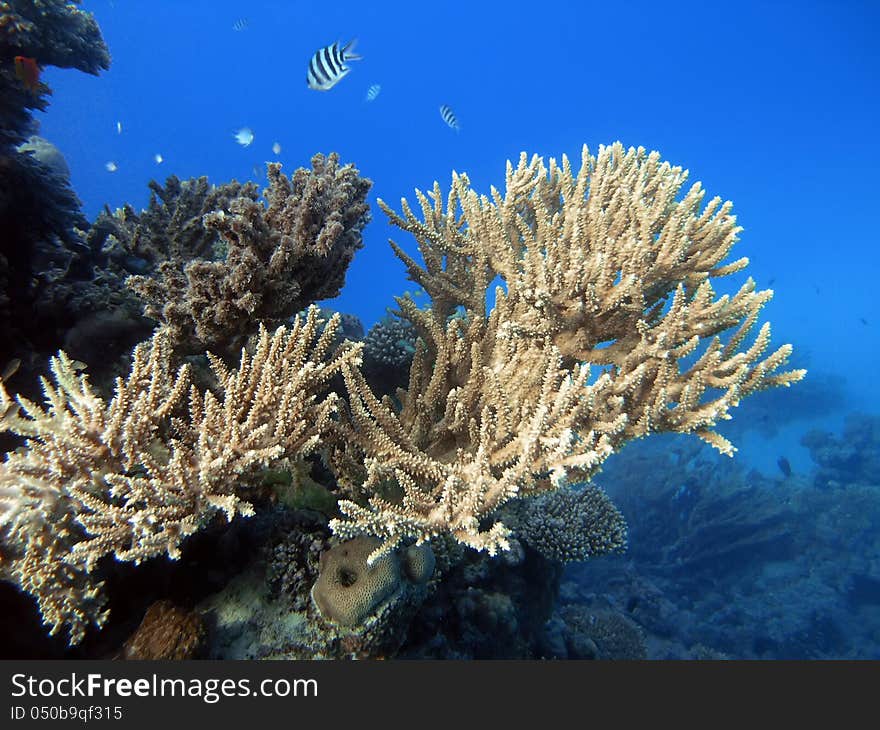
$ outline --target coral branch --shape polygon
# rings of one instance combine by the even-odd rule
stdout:
[[[303,319],[297,318],[292,329],[279,328],[273,335],[261,327],[253,353],[242,352],[239,368],[231,370],[212,357],[220,394],[202,392],[190,384],[188,369],[171,370],[171,343],[163,331],[135,350],[129,378],[118,380],[114,397],[105,404],[63,352],[52,360],[52,382],[44,379],[45,407],[20,399],[14,402],[0,383],[1,427],[28,439],[25,448],[9,453],[0,468],[0,573],[37,597],[44,619],[55,632],[67,624],[72,644],[80,641],[90,622],[100,626],[105,620],[101,585],[93,580],[98,561],[106,555],[137,563],[161,554],[179,558],[182,541],[221,512],[228,521],[253,509],[240,495],[258,470],[305,456],[314,450],[337,410],[337,396],[325,394],[329,380],[341,369],[360,362],[360,347],[347,345],[327,355],[340,321],[337,314],[322,328],[316,307]]]
[[[367,470],[363,487],[375,491],[367,505],[341,501],[342,517],[331,525],[342,537],[372,534],[384,540],[373,561],[405,539],[425,540],[445,532],[465,544],[492,552],[507,547],[507,530],[493,513],[510,499],[589,479],[607,457],[630,440],[663,431],[692,432],[728,455],[735,449],[712,428],[753,391],[800,381],[805,371],[777,372],[791,352],[787,344],[765,358],[770,326],[764,325],[751,346],[741,345],[773,292],[757,291],[751,279],[733,295],[717,296],[711,281],[744,269],[747,259],[724,263],[740,231],[729,204],[716,197],[703,206],[704,190],[696,183],[677,200],[688,173],[661,161],[658,154],[613,144],[592,157],[584,147],[580,171],[575,175],[567,158],[558,163],[522,155],[517,166],[507,165],[506,194],[477,195],[465,175],[454,174],[445,206],[438,184],[429,196],[417,192],[422,218],[404,202],[401,216],[380,203],[394,224],[414,235],[425,263],[422,267],[395,245],[411,276],[432,296],[431,310],[418,309],[410,298],[397,300],[419,336],[408,389],[400,394],[401,409],[375,399],[358,371],[344,369],[351,403],[343,429],[347,442],[337,463],[343,485],[357,483],[351,444],[361,449]],[[504,280],[491,311],[485,311],[489,284],[497,276]]]

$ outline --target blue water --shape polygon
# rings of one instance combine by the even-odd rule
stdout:
[[[614,142],[654,149],[704,183],[709,194],[732,200],[744,231],[736,253],[751,257],[750,273],[764,287],[772,280],[777,296],[766,309],[777,342],[792,341],[813,369],[844,373],[865,408],[880,405],[873,364],[880,326],[873,285],[878,262],[876,170],[880,167],[880,96],[876,90],[880,59],[876,38],[880,9],[875,3],[552,3],[541,13],[531,4],[489,2],[472,4],[237,2],[190,0],[184,3],[94,0],[82,6],[95,13],[113,57],[111,69],[98,77],[50,67],[45,77],[55,92],[48,113],[41,115],[43,133],[65,152],[87,214],[94,215],[104,205],[145,205],[150,177],[207,175],[214,182],[255,177],[278,141],[286,171],[305,164],[314,152],[336,150],[375,182],[372,194],[392,204],[437,180],[447,186],[452,170],[467,171],[478,190],[503,183],[504,162],[524,151],[579,159],[580,146]],[[385,240],[396,235],[376,208],[336,308],[359,315],[368,328],[409,284]],[[363,60],[329,93],[306,88],[307,60],[319,46],[356,37]],[[437,109],[442,102],[451,105],[463,129],[457,134],[445,126]],[[247,125],[256,135],[249,148],[237,146],[232,133]],[[363,97],[374,82],[382,85],[381,95],[370,104]],[[103,166],[112,159],[120,169],[111,175]],[[240,17],[248,21],[245,31],[232,30]]]
[[[81,6],[95,14],[112,55],[112,68],[98,77],[49,67],[43,78],[54,89],[49,110],[39,115],[43,134],[64,152],[72,172],[72,183],[90,219],[105,205],[146,205],[150,178],[208,176],[212,182],[257,178],[266,161],[279,159],[288,174],[318,152],[336,151],[375,183],[370,195],[373,217],[334,308],[358,315],[368,329],[405,290],[414,288],[387,243],[389,236],[414,253],[414,241],[389,226],[374,201],[380,197],[399,210],[399,199],[438,181],[447,190],[452,170],[467,172],[478,191],[503,185],[504,164],[524,150],[547,157],[568,154],[577,164],[583,142],[592,150],[615,141],[660,151],[664,159],[684,167],[713,195],[732,200],[743,232],[734,254],[751,258],[748,274],[777,293],[763,313],[773,324],[774,344],[794,343],[794,365],[809,367],[811,376],[840,376],[845,406],[833,412],[825,406],[774,432],[747,431],[737,439],[738,459],[778,477],[777,458],[784,453],[797,473],[812,465],[799,439],[809,427],[837,431],[848,411],[880,412],[876,365],[880,342],[880,309],[876,306],[880,151],[880,43],[880,5],[872,2],[793,2],[437,3],[271,2],[94,0]],[[356,37],[363,60],[351,62],[352,72],[328,93],[306,88],[307,61],[319,46]],[[451,106],[462,128],[457,134],[442,122],[439,105]],[[232,135],[246,125],[256,134],[252,146],[239,147]],[[363,98],[371,84],[381,84],[379,97],[368,104]],[[232,29],[238,19],[247,19],[245,30]],[[104,169],[108,160],[119,166],[114,174]]]

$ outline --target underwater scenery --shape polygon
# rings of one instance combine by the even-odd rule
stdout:
[[[876,304],[880,157],[880,5],[872,2],[594,2],[449,4],[198,0],[0,0],[0,651],[2,659],[880,659],[880,313]]]

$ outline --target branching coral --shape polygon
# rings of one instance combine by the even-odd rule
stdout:
[[[167,178],[164,186],[152,180],[149,184],[151,192],[148,207],[139,213],[127,205],[113,212],[107,209],[99,215],[85,235],[85,242],[95,256],[107,258],[108,268],[130,271],[147,266],[158,267],[164,264],[181,269],[188,262],[197,258],[210,259],[217,256],[218,234],[204,227],[202,220],[207,213],[229,212],[232,201],[240,198],[257,199],[259,192],[256,184],[231,182],[220,185],[210,185],[206,176],[182,180],[173,175]]]
[[[176,216],[146,221],[148,227],[158,230],[169,259],[160,264],[157,274],[131,277],[128,284],[147,302],[145,313],[165,325],[176,347],[195,352],[207,347],[233,352],[253,330],[257,322],[275,326],[316,301],[338,295],[355,251],[362,247],[361,232],[369,219],[366,195],[371,185],[352,165],[340,166],[336,154],[314,156],[311,170],[297,169],[290,179],[282,174],[280,163],[268,164],[269,186],[264,192],[268,207],[257,201],[254,186],[246,186],[227,205],[204,212],[197,222],[172,229]],[[176,241],[181,234],[187,236],[185,242]]]
[[[696,183],[677,201],[687,174],[639,148],[626,150],[618,142],[592,157],[585,148],[577,175],[564,156],[560,164],[522,155],[517,166],[507,165],[506,192],[480,196],[470,188],[467,176],[455,174],[446,202],[437,183],[428,196],[417,191],[421,218],[403,201],[403,216],[379,202],[393,223],[416,237],[424,266],[393,245],[411,276],[431,297],[431,309],[419,309],[409,297],[397,301],[421,337],[399,411],[390,399],[377,400],[356,368],[343,368],[351,403],[336,464],[342,486],[374,492],[366,506],[346,499],[339,504],[344,516],[331,525],[343,539],[369,533],[384,540],[373,560],[408,537],[423,541],[442,533],[489,553],[506,548],[509,531],[492,513],[510,499],[556,488],[569,481],[588,481],[607,457],[629,440],[662,431],[690,432],[730,455],[734,447],[712,429],[743,398],[759,390],[801,380],[805,371],[777,372],[792,351],[786,344],[765,357],[771,333],[765,323],[752,344],[742,345],[772,291],[758,291],[750,279],[733,295],[717,296],[711,281],[745,269],[747,258],[724,263],[739,233],[730,205],[715,197],[702,209],[704,190]],[[490,310],[486,299],[494,277],[503,279]],[[359,449],[365,469],[352,468]],[[603,366],[601,374],[593,374],[591,365]]]
[[[104,623],[102,588],[93,578],[98,561],[106,555],[136,563],[158,555],[179,556],[181,542],[220,511],[230,520],[237,514],[250,514],[253,508],[239,494],[257,470],[304,456],[314,450],[338,408],[335,394],[323,394],[330,379],[346,364],[353,366],[360,360],[360,346],[346,346],[330,353],[339,323],[338,315],[323,327],[314,307],[304,319],[297,318],[292,329],[279,328],[272,336],[262,327],[253,353],[242,352],[239,368],[231,371],[217,357],[209,356],[221,393],[201,392],[191,385],[187,366],[172,372],[170,340],[161,332],[135,350],[129,377],[118,380],[114,398],[106,404],[63,353],[52,360],[53,384],[44,379],[45,408],[23,399],[12,400],[0,383],[0,428],[27,438],[26,448],[8,454],[0,469],[0,575],[14,581],[37,598],[44,619],[55,632],[67,624],[72,644],[79,641],[90,623]]]

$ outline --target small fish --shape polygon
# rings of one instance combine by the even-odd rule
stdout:
[[[272,151],[275,155],[279,155],[282,151],[282,147],[279,142],[274,142],[272,146]]]
[[[232,25],[232,29],[236,32],[241,32],[247,29],[249,25],[249,22],[247,18],[238,18]]]
[[[329,90],[350,72],[350,68],[346,65],[346,61],[362,59],[362,57],[352,52],[357,39],[354,39],[341,48],[338,41],[315,52],[309,62],[307,77],[308,87],[314,90],[325,91]]]
[[[19,55],[14,57],[15,76],[22,82],[24,87],[33,93],[38,93],[40,86],[40,68],[34,58]]]
[[[773,286],[773,285],[775,282],[775,276],[768,281],[768,286]]]
[[[105,165],[105,167],[108,172],[115,173],[118,169],[118,168],[117,164],[113,161],[108,161]]]
[[[374,101],[378,96],[381,91],[381,85],[378,84],[374,84],[369,87],[365,97],[365,101],[370,102]]]
[[[122,133],[122,125],[121,121],[117,121],[116,124],[117,133],[120,134]]]
[[[457,132],[460,131],[460,127],[456,117],[451,108],[447,105],[444,104],[439,107],[441,117],[446,124],[452,129]]]
[[[868,326],[869,324],[869,323],[864,317],[860,317],[859,320],[863,325]]]
[[[783,475],[787,478],[792,475],[792,471],[791,466],[789,462],[786,457],[783,456],[778,458],[777,465]]]
[[[244,127],[235,132],[233,136],[239,145],[245,147],[249,146],[254,140],[254,133],[249,127]]]
[[[156,164],[161,164],[164,160],[163,156],[159,153],[154,154],[154,160]]]

